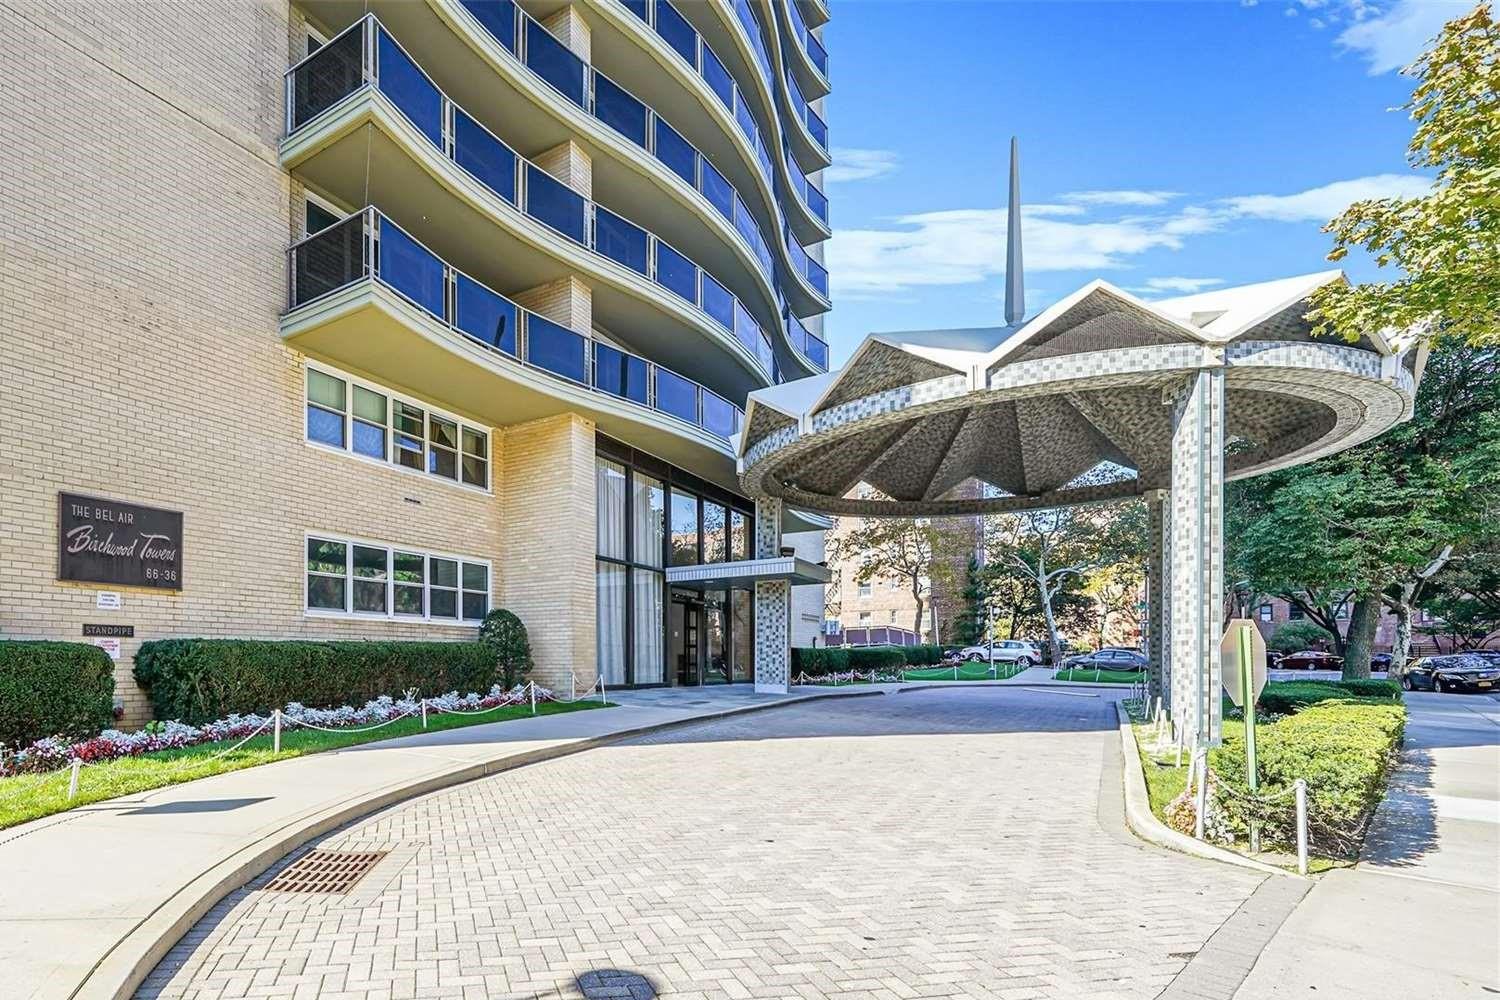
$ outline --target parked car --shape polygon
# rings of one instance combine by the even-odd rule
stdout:
[[[1136,649],[1121,647],[1107,647],[1097,651],[1070,657],[1064,660],[1063,667],[1071,669],[1091,669],[1126,671],[1140,671],[1146,669],[1148,662],[1144,653]]]
[[[1378,652],[1371,655],[1371,667],[1372,671],[1377,670],[1388,671],[1393,661],[1393,657],[1392,653],[1386,652]]]
[[[993,662],[1013,662],[1019,666],[1026,667],[1042,662],[1043,657],[1039,648],[1032,643],[1016,640],[1003,640],[990,643],[965,647],[960,654],[963,659],[973,662],[984,661]]]
[[[1425,689],[1440,693],[1449,692],[1475,692],[1492,690],[1500,686],[1500,665],[1483,656],[1472,653],[1459,653],[1446,655],[1421,657],[1409,662],[1399,674],[1400,684],[1407,690]]]
[[[1286,654],[1278,660],[1276,666],[1280,669],[1338,669],[1342,667],[1343,659],[1331,653],[1318,650],[1303,650],[1298,652]]]

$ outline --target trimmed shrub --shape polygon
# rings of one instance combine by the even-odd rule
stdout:
[[[478,642],[354,641],[278,641],[188,638],[144,642],[136,654],[134,676],[149,693],[156,717],[199,724],[235,713],[264,712],[294,702],[320,708],[362,703],[385,694],[397,695],[411,688],[422,694],[486,692],[498,681],[495,652]]]
[[[0,745],[25,745],[47,736],[90,737],[112,724],[114,687],[113,663],[103,650],[90,644],[65,642],[0,640]]]
[[[1351,857],[1357,855],[1366,824],[1383,795],[1389,764],[1404,732],[1405,710],[1402,704],[1352,699],[1315,703],[1272,724],[1256,727],[1257,755],[1261,798],[1289,790],[1298,777],[1307,780],[1309,792],[1309,836],[1318,853],[1331,857]],[[1291,845],[1295,838],[1294,798],[1289,793],[1269,803],[1251,804],[1236,794],[1227,794],[1220,802],[1238,836],[1245,832],[1252,817],[1261,821],[1267,842]],[[1211,767],[1236,792],[1247,794],[1243,727],[1226,727],[1223,745],[1211,752]]]
[[[504,609],[493,609],[485,617],[480,628],[479,639],[491,652],[499,666],[503,686],[507,691],[519,683],[523,683],[533,668],[533,660],[527,631],[523,623],[514,613]]]
[[[1334,638],[1327,630],[1311,621],[1304,619],[1285,622],[1279,625],[1267,642],[1267,646],[1274,652],[1283,653],[1290,653],[1312,648],[1320,648],[1330,643]]]
[[[860,671],[877,670],[900,672],[908,663],[902,647],[890,646],[872,646],[868,647],[851,647],[848,651],[848,668]]]
[[[943,656],[943,647],[936,644],[920,644],[909,646],[899,647],[902,651],[907,665],[916,666],[926,666],[941,663]]]
[[[1344,681],[1293,681],[1268,683],[1257,702],[1258,712],[1287,715],[1293,714],[1310,705],[1326,701],[1355,699],[1382,702],[1401,702],[1402,693],[1399,684],[1392,681],[1377,679]]]
[[[850,666],[848,649],[836,647],[792,647],[791,652],[792,674],[804,673],[810,676],[819,676],[848,670]]]

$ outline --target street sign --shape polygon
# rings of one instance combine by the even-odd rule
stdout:
[[[1249,643],[1249,668],[1254,698],[1258,698],[1267,681],[1265,641],[1254,623],[1247,619],[1233,619],[1227,624],[1221,644],[1222,683],[1225,690],[1237,707],[1244,707],[1244,680],[1242,658],[1242,632],[1248,631]]]

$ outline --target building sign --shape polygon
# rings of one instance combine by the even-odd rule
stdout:
[[[121,644],[119,638],[97,638],[93,640],[93,644],[104,650],[111,660],[118,661],[121,656]]]
[[[59,493],[59,580],[95,582],[173,590],[181,590],[183,513],[105,499],[65,493]]]
[[[98,609],[117,610],[121,608],[123,603],[121,594],[119,592],[101,591],[96,594],[96,606]]]
[[[113,637],[120,638],[125,637],[134,638],[134,625],[98,624],[84,623],[82,627],[82,636],[87,637]]]

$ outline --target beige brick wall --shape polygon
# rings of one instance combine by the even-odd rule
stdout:
[[[586,62],[591,61],[591,30],[577,7],[568,6],[543,19],[541,23],[576,55]]]
[[[592,159],[575,141],[569,140],[533,156],[532,160],[538,167],[586,197],[592,198]]]
[[[587,337],[592,337],[592,296],[590,287],[572,275],[511,295],[512,300],[524,308]]]
[[[574,418],[492,435],[494,496],[304,444],[303,359],[279,340],[276,321],[284,306],[286,238],[300,228],[300,192],[275,160],[282,119],[282,68],[301,44],[285,3],[222,0],[191,10],[169,4],[8,4],[0,17],[0,269],[0,505],[7,525],[0,553],[0,634],[78,640],[85,621],[135,625],[137,638],[124,640],[116,681],[132,724],[146,717],[147,702],[130,677],[131,657],[141,641],[172,635],[462,639],[474,636],[472,627],[307,618],[303,609],[303,533],[323,531],[492,559],[494,597],[514,597],[536,640],[544,680],[572,661],[593,670],[592,427]],[[115,586],[62,584],[56,577],[57,495],[62,489],[181,510],[185,513],[184,591],[125,590],[122,611],[96,611],[95,592]]]
[[[527,624],[536,663],[534,677],[538,683],[567,691],[569,670],[577,679],[579,688],[587,688],[597,676],[595,618],[596,599],[595,568],[596,537],[594,425],[589,421],[571,413],[511,427],[504,433],[507,471],[500,489],[503,559],[507,569],[500,600]]]

